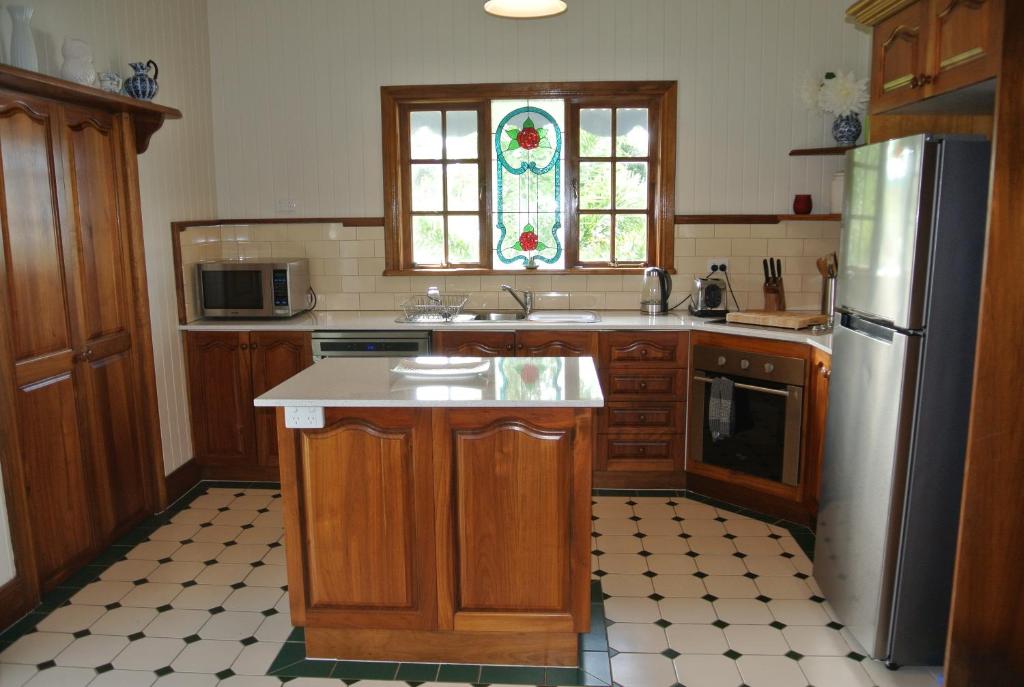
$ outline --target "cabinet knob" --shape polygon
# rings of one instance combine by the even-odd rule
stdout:
[[[726,364],[726,360],[725,356],[719,356],[717,359],[717,363],[719,366],[723,366]]]
[[[741,369],[746,370],[750,367],[750,361],[746,359],[741,359],[740,364]]]
[[[831,369],[827,367],[823,362],[818,362],[818,369],[819,373],[824,379],[829,379],[831,375]]]
[[[646,453],[646,447],[642,446],[641,445],[638,449],[638,453],[642,455]]]
[[[525,346],[521,343],[519,343],[518,345],[517,343],[517,347],[519,350],[523,350]]]
[[[245,343],[241,343],[243,344],[240,344],[240,349],[243,350],[248,350],[249,346],[249,345]]]
[[[258,344],[257,343],[253,343],[249,345],[251,350],[255,350],[258,348]]]
[[[506,350],[511,351],[513,350],[513,344],[507,344],[506,346]]]
[[[932,83],[935,78],[931,75],[922,73],[922,74],[912,77],[910,84],[910,88],[914,89],[919,88]]]
[[[773,372],[775,368],[774,364],[769,362],[764,364],[764,371],[769,374]]]
[[[639,387],[642,391],[643,390],[647,388],[647,383],[644,381],[640,381],[639,383]]]
[[[640,351],[640,356],[643,357],[647,357],[648,353],[648,351],[646,348],[642,348]]]
[[[646,415],[641,414],[640,416],[639,414],[639,422],[644,423],[646,422]]]

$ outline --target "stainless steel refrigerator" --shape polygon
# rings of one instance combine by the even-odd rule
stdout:
[[[936,665],[943,660],[960,505],[986,220],[990,146],[985,140],[921,135],[861,147],[848,152],[837,289],[837,311],[814,567],[814,576],[842,622],[871,656],[895,665]]]

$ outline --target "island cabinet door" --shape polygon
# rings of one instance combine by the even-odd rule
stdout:
[[[591,410],[513,409],[435,410],[434,427],[435,481],[437,485],[439,628],[460,631],[585,632],[589,627],[589,581],[591,430]]]
[[[313,364],[310,332],[264,331],[254,331],[249,334],[252,359],[252,378],[253,396],[259,396]],[[276,412],[274,408],[256,408],[254,412],[256,435],[257,459],[260,465],[271,467],[278,465],[278,455],[276,429]]]
[[[437,592],[435,583],[434,510],[429,409],[327,409],[324,429],[295,432],[284,429],[282,409],[278,409],[279,452],[283,493],[299,495],[298,502],[290,498],[285,501],[285,527],[288,540],[302,543],[286,547],[292,621],[310,627],[381,629],[434,629],[436,625]]]

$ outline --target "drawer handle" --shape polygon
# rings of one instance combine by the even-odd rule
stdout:
[[[646,349],[641,349],[640,352],[640,356],[642,357],[646,357],[648,354],[648,350]]]
[[[240,349],[243,350],[248,350],[249,346],[249,345],[245,343],[241,343],[243,344],[240,344]]]
[[[645,381],[641,381],[640,383],[639,381],[639,387],[641,390],[645,390],[647,388],[647,384]]]
[[[639,422],[644,423],[646,422],[646,415],[642,414],[640,415],[639,416]]]
[[[638,453],[642,455],[646,453],[646,447],[642,446],[641,446],[639,447],[638,448]]]
[[[910,84],[910,88],[913,89],[920,88],[933,82],[934,78],[930,75],[922,73],[922,74],[912,77]]]

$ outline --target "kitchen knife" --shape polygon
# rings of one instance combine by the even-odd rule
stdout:
[[[782,279],[782,270],[781,259],[776,259],[776,270],[775,268],[776,279]]]
[[[776,282],[777,276],[775,273],[775,264],[773,258],[768,258],[769,271],[772,284]]]
[[[763,269],[764,273],[765,283],[766,284],[770,283],[770,276],[769,272],[768,259],[763,259],[762,264],[763,262]]]

